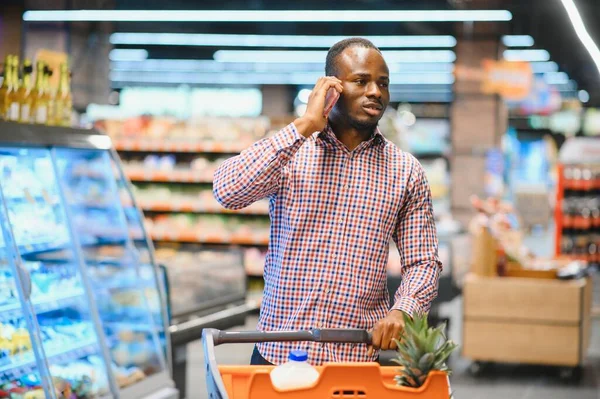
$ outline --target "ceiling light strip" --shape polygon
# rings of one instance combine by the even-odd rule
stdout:
[[[249,73],[245,74],[233,73],[206,73],[200,74],[191,72],[187,73],[175,72],[177,73],[157,72],[134,72],[110,71],[110,81],[118,82],[157,83],[180,84],[291,84],[297,85],[310,84],[314,84],[322,74],[318,73],[281,73],[277,74],[271,73]],[[398,74],[390,76],[391,85],[450,85],[454,83],[454,76],[451,74]]]
[[[158,33],[118,32],[110,35],[110,42],[115,45],[191,46],[242,47],[279,47],[302,48],[328,48],[337,42],[348,37],[346,36],[294,35],[245,35],[223,34],[191,33]],[[450,48],[456,46],[456,39],[449,35],[416,36],[362,36],[366,39],[371,41],[380,48]]]
[[[69,21],[141,22],[326,22],[359,22],[363,23],[374,22],[451,22],[474,21],[512,21],[512,14],[506,10],[34,10],[23,13],[23,20],[28,22]]]
[[[528,35],[506,35],[502,37],[503,44],[507,47],[530,47],[534,45],[534,40],[532,36]]]
[[[600,50],[588,32],[573,0],[561,0],[562,3],[566,11],[578,37],[590,55],[600,74]]]
[[[257,62],[257,61],[269,63],[324,63],[327,54],[327,51],[288,51],[282,50],[278,51],[274,50],[219,50],[214,53],[214,59],[219,62]],[[433,62],[438,63],[443,62],[447,63],[456,61],[456,56],[454,52],[450,50],[390,50],[381,52],[387,62],[396,63],[402,62],[407,63],[428,63]]]
[[[176,59],[148,59],[140,61],[121,61],[111,62],[110,67],[113,70],[124,71],[157,72],[163,71],[168,72],[173,72],[177,71],[186,72],[236,72],[240,73],[253,72],[315,72],[324,73],[324,63],[289,63],[285,64],[277,63],[248,62],[244,63],[224,63],[211,60]],[[454,70],[454,63],[388,63],[389,73],[428,73],[432,72],[441,73],[452,73]]]

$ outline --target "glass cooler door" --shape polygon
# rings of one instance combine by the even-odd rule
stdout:
[[[119,388],[124,388],[167,370],[164,355],[150,308],[156,310],[156,301],[152,299],[157,291],[157,284],[153,269],[140,266],[149,262],[147,256],[139,252],[131,238],[125,214],[121,204],[109,152],[101,150],[54,149],[54,156],[74,232],[83,245],[83,255],[104,332],[109,346],[113,369]]]
[[[165,277],[158,269],[154,254],[153,243],[149,238],[145,229],[143,215],[136,204],[132,189],[125,177],[117,154],[113,152],[111,159],[111,164],[116,173],[117,188],[123,209],[130,238],[133,243],[139,255],[141,278],[147,286],[145,293],[154,320],[154,324],[160,340],[166,359],[170,359],[170,347],[165,330],[169,324],[168,307],[166,297],[166,286]]]
[[[8,220],[21,266],[21,280],[27,288],[33,316],[29,330],[39,335],[40,351],[48,371],[48,385],[52,385],[47,395],[15,396],[9,397],[94,398],[109,395],[114,389],[106,362],[108,355],[101,344],[103,335],[98,327],[97,314],[91,304],[86,282],[76,251],[72,244],[67,218],[56,179],[50,151],[45,149],[0,148],[0,169],[2,176],[0,183],[6,206]],[[0,340],[11,357],[11,368],[17,362],[20,366],[15,374],[4,374],[15,384],[15,378],[20,378],[21,388],[39,386],[43,377],[35,372],[30,340],[26,327],[17,317],[3,322]],[[14,295],[6,295],[12,288],[10,280],[5,279],[4,283],[9,288],[0,290],[8,304]],[[27,373],[29,364],[31,372]]]
[[[31,303],[28,299],[29,295],[28,286],[23,286],[17,277],[19,268],[23,266],[14,253],[14,242],[12,238],[2,195],[0,190],[0,353],[0,397],[9,397],[13,395],[32,394],[44,396],[51,391],[51,381],[45,366],[39,333],[32,317],[33,313]],[[29,331],[37,331],[38,333],[30,334]]]

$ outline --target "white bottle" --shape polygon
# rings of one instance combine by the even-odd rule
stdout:
[[[319,372],[307,362],[307,351],[297,350],[290,353],[288,362],[278,366],[273,369],[270,374],[271,380],[274,387],[280,390],[284,390],[297,389],[309,386],[319,379]]]

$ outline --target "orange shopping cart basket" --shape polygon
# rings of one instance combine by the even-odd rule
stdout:
[[[281,391],[272,385],[269,375],[274,366],[218,366],[214,352],[214,346],[227,343],[247,343],[289,341],[309,341],[325,343],[370,343],[370,334],[364,330],[334,329],[316,329],[305,331],[262,332],[258,331],[228,332],[211,329],[204,329],[202,335],[205,359],[207,386],[210,399],[305,399],[309,398],[342,399],[446,399],[450,397],[448,376],[442,372],[431,372],[422,386],[418,388],[398,387],[393,378],[398,372],[398,367],[382,367],[376,362],[354,363],[328,363],[318,368],[320,375],[319,379],[311,386],[299,389]]]

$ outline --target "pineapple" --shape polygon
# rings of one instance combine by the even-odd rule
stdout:
[[[446,366],[446,361],[452,352],[459,346],[451,340],[447,339],[444,332],[445,328],[445,324],[435,328],[428,326],[427,314],[415,314],[412,318],[404,313],[404,330],[401,336],[401,340],[396,340],[398,357],[392,360],[401,366],[399,373],[395,378],[397,385],[411,387],[420,387],[425,381],[429,372],[435,370],[443,371],[450,374],[451,370]]]

